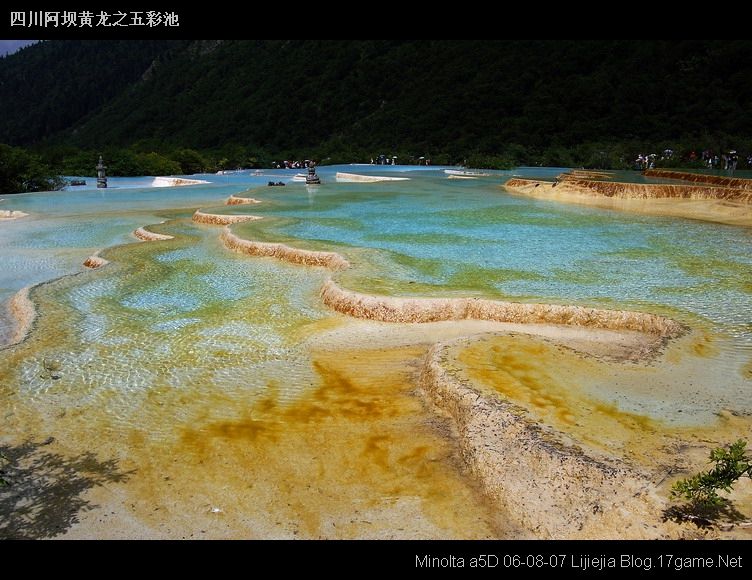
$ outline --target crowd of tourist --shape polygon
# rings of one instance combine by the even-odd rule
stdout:
[[[272,168],[279,169],[307,169],[313,161],[307,159],[302,161],[300,160],[289,161],[291,160],[275,161],[272,162]]]
[[[719,153],[709,149],[702,151],[699,157],[696,151],[692,150],[683,160],[688,162],[692,165],[700,164],[706,168],[734,172],[737,168],[739,161],[739,153],[734,149]],[[654,169],[657,163],[660,166],[675,166],[675,161],[679,160],[672,149],[665,149],[660,156],[655,153],[647,154],[639,153],[634,162],[635,169],[640,170]],[[752,168],[752,153],[746,157],[746,162],[748,167]]]

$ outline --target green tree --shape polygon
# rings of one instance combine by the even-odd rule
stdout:
[[[178,163],[180,168],[176,173],[181,173],[186,175],[200,173],[207,171],[208,163],[198,151],[191,149],[181,149],[170,155],[171,159]]]
[[[22,149],[0,144],[0,193],[7,194],[38,191],[59,190],[66,184],[61,177],[54,174],[50,168],[42,162],[37,156],[33,155]]]
[[[136,151],[132,149],[110,149],[105,152],[105,162],[109,165],[108,174],[114,176],[171,175],[182,173],[181,166],[175,161],[159,153],[152,151],[147,153]]]
[[[171,175],[180,174],[182,170],[179,163],[160,154],[155,152],[152,152],[138,156],[139,162],[142,169],[141,174],[148,175]]]
[[[707,471],[703,471],[691,477],[678,481],[672,486],[671,495],[674,499],[682,498],[691,502],[699,507],[706,507],[718,506],[724,503],[724,499],[719,495],[719,491],[730,492],[735,482],[742,477],[752,478],[752,457],[746,453],[746,441],[741,439],[726,447],[720,447],[712,450],[710,454],[710,462],[714,464],[713,468]]]

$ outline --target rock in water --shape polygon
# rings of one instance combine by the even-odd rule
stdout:
[[[52,372],[53,371],[57,371],[61,370],[62,366],[61,362],[56,359],[46,359],[45,357],[43,363],[45,370]]]

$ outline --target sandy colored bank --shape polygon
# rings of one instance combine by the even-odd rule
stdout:
[[[514,178],[503,184],[507,192],[535,198],[560,202],[587,205],[602,208],[646,214],[687,218],[747,227],[752,226],[752,191],[716,186],[617,183],[582,179],[566,179],[558,183],[537,180]]]

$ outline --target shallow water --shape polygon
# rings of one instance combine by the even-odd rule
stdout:
[[[740,349],[752,348],[752,285],[752,233],[748,229],[681,219],[644,216],[504,195],[495,177],[462,182],[448,181],[440,173],[409,182],[330,185],[314,193],[294,188],[275,198],[275,203],[235,211],[264,215],[284,216],[285,220],[241,224],[233,228],[236,233],[250,237],[304,239],[317,248],[339,246],[341,252],[362,264],[340,277],[347,286],[367,292],[377,291],[392,294],[440,294],[456,292],[530,301],[560,302],[664,312],[690,321],[699,317],[734,337]]]
[[[345,167],[319,169],[325,185],[310,189],[296,183],[277,188],[258,187],[270,180],[289,180],[298,170],[202,177],[211,184],[174,188],[132,188],[141,182],[124,180],[118,189],[7,196],[1,206],[30,213],[30,217],[0,224],[0,303],[23,287],[60,278],[31,292],[40,314],[26,342],[0,351],[0,411],[5,419],[4,440],[53,436],[68,450],[92,449],[137,472],[127,489],[146,503],[183,505],[194,517],[165,533],[157,516],[136,515],[158,537],[183,534],[198,517],[214,537],[493,537],[521,534],[494,515],[462,469],[450,425],[435,417],[414,393],[414,376],[426,344],[389,350],[362,340],[327,347],[318,337],[348,321],[324,308],[317,293],[330,272],[235,254],[220,245],[220,228],[190,222],[193,209],[264,216],[264,220],[234,225],[239,236],[343,253],[354,266],[336,277],[344,288],[391,295],[470,295],[539,302],[573,303],[665,313],[705,330],[712,355],[719,406],[752,412],[750,379],[742,368],[752,360],[752,235],[748,229],[678,219],[648,217],[507,196],[500,184],[511,173],[540,178],[556,170],[520,169],[474,180],[448,180],[440,169]],[[658,420],[675,419],[676,404],[650,405],[650,398],[628,400],[620,393],[619,409]],[[368,184],[335,184],[334,171],[382,173],[397,171],[411,181]],[[136,227],[164,222],[150,229],[175,236],[173,241],[139,243],[129,235]],[[208,507],[235,495],[242,506],[219,526]],[[225,207],[224,198],[249,190],[263,204]],[[111,265],[93,272],[80,266],[87,256],[101,249]],[[686,408],[689,424],[715,410]],[[56,380],[44,368],[51,360],[61,369]],[[397,527],[405,512],[410,514],[411,524]],[[118,527],[99,535],[128,535]],[[604,391],[602,399],[611,405],[616,395]]]

